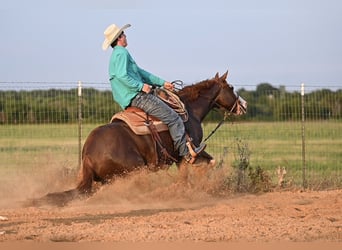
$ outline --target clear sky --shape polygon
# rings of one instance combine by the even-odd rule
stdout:
[[[26,81],[31,82],[69,82],[81,80],[87,82],[108,82],[108,65],[111,49],[103,51],[101,46],[104,39],[103,32],[108,25],[114,23],[121,26],[129,22],[133,26],[126,30],[129,51],[139,66],[169,81],[179,79],[187,83],[192,83],[213,77],[216,72],[223,73],[229,69],[229,81],[239,87],[256,85],[262,82],[268,82],[275,86],[283,85],[287,86],[298,85],[303,82],[322,88],[332,86],[342,88],[342,1],[338,0],[195,0],[174,0],[170,1],[154,0],[28,0],[2,0],[0,10],[0,82]]]

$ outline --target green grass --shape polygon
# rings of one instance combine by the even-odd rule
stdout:
[[[238,165],[239,157],[238,143],[242,143],[248,147],[250,166],[259,166],[268,171],[273,177],[278,166],[286,167],[289,180],[296,184],[300,185],[302,180],[302,126],[300,122],[260,122],[230,123],[226,122],[207,142],[207,151],[224,164],[228,166]],[[59,168],[69,168],[76,169],[78,165],[78,124],[72,124],[66,125],[51,124],[47,125],[0,125],[0,175],[4,178],[9,174],[14,174],[18,172],[32,173]],[[311,182],[333,180],[341,186],[342,160],[342,122],[327,121],[305,123],[306,160],[307,180]],[[87,124],[82,126],[82,143],[93,128],[98,125],[92,124]],[[208,135],[217,124],[203,124],[204,136]]]
[[[251,166],[259,166],[268,171],[272,175],[276,175],[277,166],[286,167],[287,173],[292,182],[299,184],[302,182],[302,168],[303,164],[302,155],[302,124],[299,122],[256,122],[252,123],[235,123],[231,124],[227,123],[222,127],[218,131],[208,142],[208,151],[231,166],[239,160],[239,152],[237,148],[238,143],[242,142],[246,144],[250,153],[249,159]],[[319,181],[320,176],[323,180],[330,176],[332,181],[341,185],[342,177],[342,122],[321,122],[309,122],[305,123],[305,163],[308,181],[314,183]],[[213,124],[207,124],[203,126],[206,135],[208,135],[213,128]],[[224,148],[228,149],[228,154],[223,157]]]

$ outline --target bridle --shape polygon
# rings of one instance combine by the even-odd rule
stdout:
[[[240,107],[239,99],[240,101],[240,96],[237,94],[235,94],[236,98],[233,105],[230,110],[228,110],[222,105],[217,102],[216,99],[212,102],[213,104],[214,105],[225,111],[226,114],[227,112],[229,116],[230,114],[234,113],[238,114],[240,111],[241,105]],[[235,108],[236,110],[236,112],[232,112],[234,111]]]
[[[203,141],[204,142],[206,142],[219,128],[233,112],[235,108],[237,114],[240,113],[240,108],[241,108],[239,100],[240,100],[240,97],[235,91],[234,94],[236,98],[232,107],[228,110],[222,105],[217,102],[217,97],[212,101],[211,105],[216,106],[220,109],[225,111],[222,119],[211,132]]]

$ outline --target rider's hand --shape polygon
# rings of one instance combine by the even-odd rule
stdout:
[[[164,88],[172,91],[174,90],[174,85],[173,84],[169,82],[165,82],[164,84]]]
[[[147,84],[144,84],[142,90],[142,91],[146,93],[150,93],[152,88],[152,86]]]

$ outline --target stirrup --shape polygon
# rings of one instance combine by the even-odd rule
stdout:
[[[202,143],[201,143],[199,147],[194,147],[194,146],[191,142],[187,142],[186,144],[189,150],[189,152],[192,158],[196,158],[206,147],[206,144]]]
[[[188,152],[184,157],[185,161],[188,163],[193,164],[195,162],[196,158],[191,156],[190,152],[189,154]]]
[[[193,148],[190,144],[190,146],[187,144],[189,148],[189,152],[184,156],[185,161],[188,163],[193,164],[196,160],[198,155],[205,149],[206,145],[207,144],[202,144],[198,147],[194,149]]]

